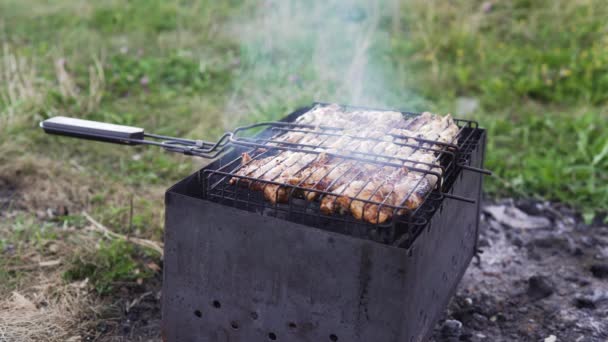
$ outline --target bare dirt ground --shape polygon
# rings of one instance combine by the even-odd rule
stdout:
[[[159,273],[154,279],[147,281],[145,285],[137,286],[122,287],[114,300],[114,304],[111,311],[107,313],[106,319],[101,320],[97,320],[95,325],[89,331],[84,340],[89,341],[120,342],[124,341],[151,342],[160,342],[161,316],[160,306],[161,286],[162,277]]]

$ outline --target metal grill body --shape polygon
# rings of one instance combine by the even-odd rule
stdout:
[[[215,171],[238,158],[243,149],[236,149],[172,187],[166,194],[165,256],[163,291],[163,335],[166,341],[424,341],[452,295],[476,248],[482,177],[479,173],[455,169],[445,178],[443,192],[477,200],[475,204],[450,199],[431,193],[412,221],[394,221],[384,226],[374,226],[345,218],[322,217],[311,203],[301,203],[296,199],[287,204],[271,205],[254,199],[254,194],[221,185],[209,178],[220,176]],[[467,152],[461,156],[469,167],[482,168],[485,142],[485,131],[471,127],[471,141],[460,146]],[[291,121],[305,110],[294,112],[284,120]]]

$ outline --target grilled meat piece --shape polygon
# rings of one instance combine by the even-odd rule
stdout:
[[[265,175],[262,179],[271,181],[274,183],[266,183],[263,187],[264,197],[273,204],[287,202],[288,199],[289,189],[285,187],[275,183],[286,184],[291,176],[301,170],[308,168],[319,156],[314,154],[293,153],[293,154],[290,160],[296,160],[286,168],[273,174]]]
[[[394,213],[403,214],[420,206],[428,193],[434,189],[441,180],[441,172],[437,152],[453,142],[460,130],[449,114],[440,118],[427,112],[417,116],[405,118],[400,112],[362,111],[344,112],[339,106],[330,105],[315,108],[297,119],[294,124],[295,130],[274,136],[267,144],[277,148],[271,156],[267,151],[259,153],[254,157],[247,153],[243,154],[240,167],[236,169],[230,182],[248,185],[251,189],[263,191],[264,197],[272,203],[288,202],[290,196],[303,195],[309,202],[318,199],[320,192],[328,193],[321,197],[320,210],[326,214],[350,212],[355,218],[374,224],[384,223],[391,219]],[[242,176],[253,177],[256,181],[242,180]]]

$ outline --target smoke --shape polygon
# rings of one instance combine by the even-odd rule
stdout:
[[[251,12],[231,24],[231,34],[240,44],[240,72],[236,77],[235,90],[228,107],[233,110],[237,108],[248,113],[273,113],[276,117],[295,107],[317,101],[322,101],[365,106],[408,108],[424,100],[398,86],[405,73],[398,73],[393,66],[394,52],[391,45],[392,39],[401,33],[398,26],[399,14],[399,0],[362,1],[357,0],[296,1],[272,0],[249,6]]]

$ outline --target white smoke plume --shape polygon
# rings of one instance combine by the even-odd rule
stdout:
[[[236,76],[235,90],[228,107],[231,113],[240,112],[254,120],[258,119],[252,113],[273,113],[274,118],[284,115],[287,110],[316,101],[322,101],[365,106],[409,108],[412,103],[420,103],[421,99],[403,89],[398,89],[389,54],[391,50],[391,35],[399,34],[393,18],[398,18],[399,2],[395,0],[364,1],[360,0],[293,1],[289,0],[270,0],[250,5],[251,12],[243,19],[231,24],[231,35],[240,42],[242,73]],[[226,125],[234,124],[233,118],[226,118]]]

